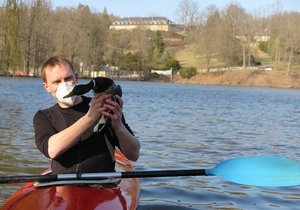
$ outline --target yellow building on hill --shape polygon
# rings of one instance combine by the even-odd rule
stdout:
[[[115,21],[110,25],[110,29],[119,30],[131,30],[136,28],[147,29],[148,29],[152,31],[172,31],[176,28],[176,24],[168,19],[164,17],[125,17],[127,18],[122,18]]]

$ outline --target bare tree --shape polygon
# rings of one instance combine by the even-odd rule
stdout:
[[[192,29],[195,23],[195,19],[198,13],[198,5],[196,1],[190,0],[181,0],[178,5],[177,12],[179,20],[179,22],[183,24],[184,26],[184,30],[187,31],[188,29]]]
[[[6,25],[7,25],[5,19],[5,11],[6,10],[2,9],[0,11],[0,29],[1,27],[0,34],[0,72],[1,74],[5,74],[5,64],[4,60],[5,52],[5,41]]]
[[[206,61],[206,66],[208,72],[211,64],[211,60],[215,58],[216,59],[219,55],[219,49],[222,44],[221,30],[221,18],[219,12],[215,6],[211,5],[207,10],[207,14],[206,21],[200,31],[199,36],[197,42],[197,50],[199,54],[200,52],[200,57],[204,58]]]
[[[34,40],[36,37],[38,26],[38,22],[41,21],[40,16],[41,18],[43,7],[48,3],[44,0],[33,0],[31,4],[25,5],[27,4],[21,4],[22,16],[21,20],[22,22],[20,29],[22,32],[20,37],[22,42],[25,44],[23,44],[24,56],[24,61],[25,65],[24,65],[26,73],[28,74],[30,73],[31,61],[33,60],[34,44]]]
[[[39,71],[38,71],[40,67],[45,61],[45,59],[49,58],[53,54],[55,47],[53,43],[54,43],[53,37],[54,31],[54,27],[52,27],[56,24],[52,21],[53,19],[53,13],[51,12],[50,5],[48,1],[45,1],[45,2],[40,9],[39,17],[37,23],[36,21],[37,26],[35,28],[35,32],[33,37],[32,46],[31,61],[31,65],[30,65],[34,70],[34,75],[39,75]]]
[[[286,55],[287,67],[287,73],[289,76],[292,69],[292,66],[295,60],[296,60],[296,56],[299,56],[300,50],[300,39],[299,34],[296,33],[300,31],[299,20],[300,22],[300,13],[290,12],[290,13],[286,13],[283,18],[284,21],[282,27],[284,34],[283,39],[284,37],[283,41],[285,44],[285,49],[287,56]]]
[[[106,42],[108,34],[109,26],[109,20],[108,16],[106,12],[104,12],[101,14],[92,16],[90,20],[89,31],[89,61],[92,66],[97,69],[100,69],[101,67],[104,63],[105,52],[107,48],[106,46]]]
[[[299,24],[300,18],[300,14],[296,12],[288,12],[276,14],[271,17],[271,28],[273,36],[272,37],[272,44],[273,54],[275,65],[277,68],[279,63],[283,62],[287,62],[287,75],[291,75],[291,71],[293,70],[293,64],[299,59],[300,47],[300,39],[299,34],[300,28]]]
[[[21,60],[21,55],[19,43],[20,23],[20,19],[19,12],[20,12],[17,0],[7,0],[5,6],[5,10],[3,15],[4,21],[4,54],[2,60],[2,64],[3,68],[8,70],[12,70],[13,74],[14,74],[16,70],[19,66],[19,64]]]
[[[230,31],[235,39],[240,41],[242,48],[242,65],[245,69],[246,65],[247,53],[249,53],[252,34],[251,29],[251,22],[250,17],[245,11],[243,8],[236,4],[232,4],[230,5],[229,5],[225,12],[226,17],[227,21],[227,26],[230,27]]]

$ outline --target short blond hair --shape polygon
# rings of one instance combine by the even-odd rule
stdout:
[[[53,68],[58,65],[63,65],[69,67],[73,72],[75,75],[75,71],[72,63],[68,60],[64,58],[58,56],[54,56],[54,57],[49,58],[43,65],[41,69],[42,78],[45,83],[47,80],[45,71],[49,68]]]

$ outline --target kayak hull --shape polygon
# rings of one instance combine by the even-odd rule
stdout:
[[[8,199],[0,209],[1,210],[7,210],[11,209],[16,210],[43,210],[47,209],[56,210],[98,210],[109,209],[114,210],[123,209],[136,209],[138,204],[139,194],[139,184],[138,179],[121,179],[117,185],[116,183],[101,185],[69,185],[41,187],[35,187],[33,183],[27,183],[24,185]],[[116,161],[117,159],[116,167],[120,170],[131,171],[133,168],[130,163],[120,152],[116,151]]]

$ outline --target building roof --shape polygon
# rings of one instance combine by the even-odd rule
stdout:
[[[164,17],[125,17],[120,19],[119,19],[113,22],[112,25],[175,25],[175,23]]]

